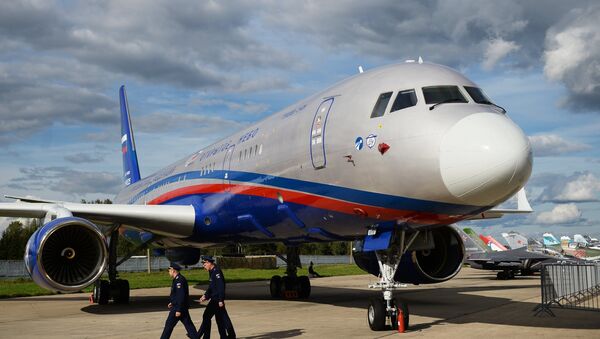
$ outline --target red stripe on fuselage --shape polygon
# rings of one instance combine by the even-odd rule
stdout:
[[[228,184],[219,184],[215,183],[190,186],[176,189],[166,193],[150,201],[149,204],[160,204],[178,197],[197,194],[223,193],[254,196],[277,200],[279,194],[283,198],[284,202],[297,204],[349,214],[354,214],[384,221],[391,220],[398,220],[411,223],[415,223],[429,225],[453,223],[464,219],[467,216],[447,215],[423,212],[392,209],[360,204],[301,192],[260,186]]]

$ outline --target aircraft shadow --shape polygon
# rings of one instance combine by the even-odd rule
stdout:
[[[531,279],[531,285],[509,279],[499,286],[430,287],[422,288],[412,288],[395,292],[394,297],[408,304],[411,315],[437,319],[427,323],[415,323],[411,319],[411,330],[421,330],[442,323],[464,324],[469,323],[481,323],[550,328],[579,329],[600,329],[600,321],[581,320],[581,317],[600,317],[600,312],[582,312],[575,310],[552,310],[557,314],[557,318],[535,317],[533,310],[537,301],[528,302],[516,301],[506,297],[498,297],[505,291],[518,290],[528,288],[537,288],[540,282],[534,277],[522,277],[528,280]],[[290,303],[290,308],[295,303],[317,303],[352,308],[367,309],[370,298],[380,298],[382,294],[378,291],[335,287],[313,286],[310,299],[281,301]],[[168,295],[159,296],[131,296],[131,303],[126,305],[112,304],[101,306],[95,304],[83,307],[82,311],[95,314],[114,314],[144,312],[167,312]],[[227,300],[273,300],[269,294],[267,281],[241,284],[229,284],[227,288]],[[303,334],[301,328],[287,331],[275,332],[247,338],[287,338]],[[193,299],[197,299],[200,293],[197,289],[207,286],[196,286],[190,290]],[[198,309],[206,307],[192,300],[190,309]],[[496,309],[502,306],[505,314],[500,314]]]

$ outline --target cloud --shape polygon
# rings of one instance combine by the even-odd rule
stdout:
[[[212,116],[189,113],[185,114],[163,111],[158,112],[154,112],[138,118],[135,123],[135,127],[137,131],[149,133],[161,133],[168,132],[181,133],[187,135],[218,135],[232,131],[236,131],[246,125],[243,123],[222,118],[216,115]]]
[[[530,181],[530,185],[545,187],[541,194],[536,200],[540,202],[553,202],[557,203],[578,202],[594,202],[599,201],[600,185],[600,180],[593,174],[589,172],[577,172],[568,177],[556,174],[550,174],[540,175]]]
[[[66,161],[77,164],[82,163],[96,163],[101,162],[104,160],[104,156],[96,153],[97,154],[81,153],[76,153],[78,154],[65,155],[64,158]]]
[[[549,79],[563,83],[569,92],[563,103],[574,110],[600,112],[600,54],[600,26],[597,21],[600,16],[600,5],[596,4],[585,8],[575,8],[560,22],[549,29],[546,36],[544,56],[544,72]]]
[[[501,38],[497,38],[489,41],[486,48],[484,52],[484,60],[482,65],[485,70],[489,70],[493,69],[496,64],[502,59],[510,53],[519,49],[521,47],[512,41],[506,41]]]
[[[532,147],[534,156],[539,157],[561,155],[561,154],[572,153],[589,149],[591,148],[591,146],[566,140],[557,135],[551,134],[545,135],[537,135],[529,137]]]
[[[73,197],[80,198],[84,197],[88,194],[98,194],[115,195],[122,186],[121,176],[115,173],[103,172],[89,172],[74,170],[67,167],[53,166],[48,167],[27,167],[19,169],[20,176],[10,179],[8,183],[5,187],[30,191],[42,191],[48,189],[55,192],[65,193]]]
[[[211,99],[199,98],[191,101],[191,104],[206,107],[226,107],[229,111],[233,111],[237,113],[254,115],[258,115],[264,113],[269,109],[269,105],[262,103],[257,103],[248,101],[241,103],[220,99]]]
[[[581,220],[582,213],[575,204],[571,203],[572,204],[564,204],[556,205],[551,211],[543,212],[539,213],[535,218],[535,222],[542,224],[552,225],[553,224],[572,224],[577,222]]]

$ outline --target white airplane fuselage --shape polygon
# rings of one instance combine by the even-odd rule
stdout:
[[[160,245],[201,247],[226,241],[244,242],[285,241],[290,243],[311,241],[352,239],[366,236],[368,227],[374,224],[405,224],[417,229],[451,224],[482,212],[506,200],[524,186],[531,172],[532,162],[531,147],[522,130],[497,106],[476,103],[464,87],[479,87],[454,70],[435,64],[407,63],[383,67],[351,77],[319,93],[300,101],[149,176],[126,187],[114,200],[121,204],[155,204],[192,205],[197,213],[194,225],[174,238],[165,234],[156,238]],[[434,107],[426,101],[422,88],[431,86],[456,86],[466,101],[442,103]],[[414,89],[415,105],[391,112],[397,95]],[[370,117],[381,94],[390,93],[383,116]]]

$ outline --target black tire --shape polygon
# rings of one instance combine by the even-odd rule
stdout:
[[[95,283],[93,295],[93,301],[99,304],[100,305],[104,305],[108,304],[109,299],[110,295],[110,286],[108,281],[106,280],[99,280],[95,282]]]
[[[367,315],[367,320],[370,328],[374,331],[380,331],[385,330],[386,326],[385,327],[386,317],[386,306],[383,299],[371,299]]]
[[[507,278],[507,276],[505,272],[503,271],[501,271],[497,273],[497,280],[506,280]]]
[[[120,304],[125,304],[129,303],[130,291],[128,280],[117,279],[112,283],[111,290],[114,302]]]
[[[295,279],[294,279],[288,276],[283,276],[281,279],[281,291],[282,297],[286,290],[287,291],[292,291],[296,290],[295,285]]]
[[[272,298],[281,298],[282,287],[281,280],[282,280],[280,276],[276,275],[271,278],[270,283],[270,293]]]
[[[298,278],[298,285],[299,289],[298,293],[300,298],[305,299],[309,297],[311,293],[311,285],[308,276],[301,276],[299,277]]]

